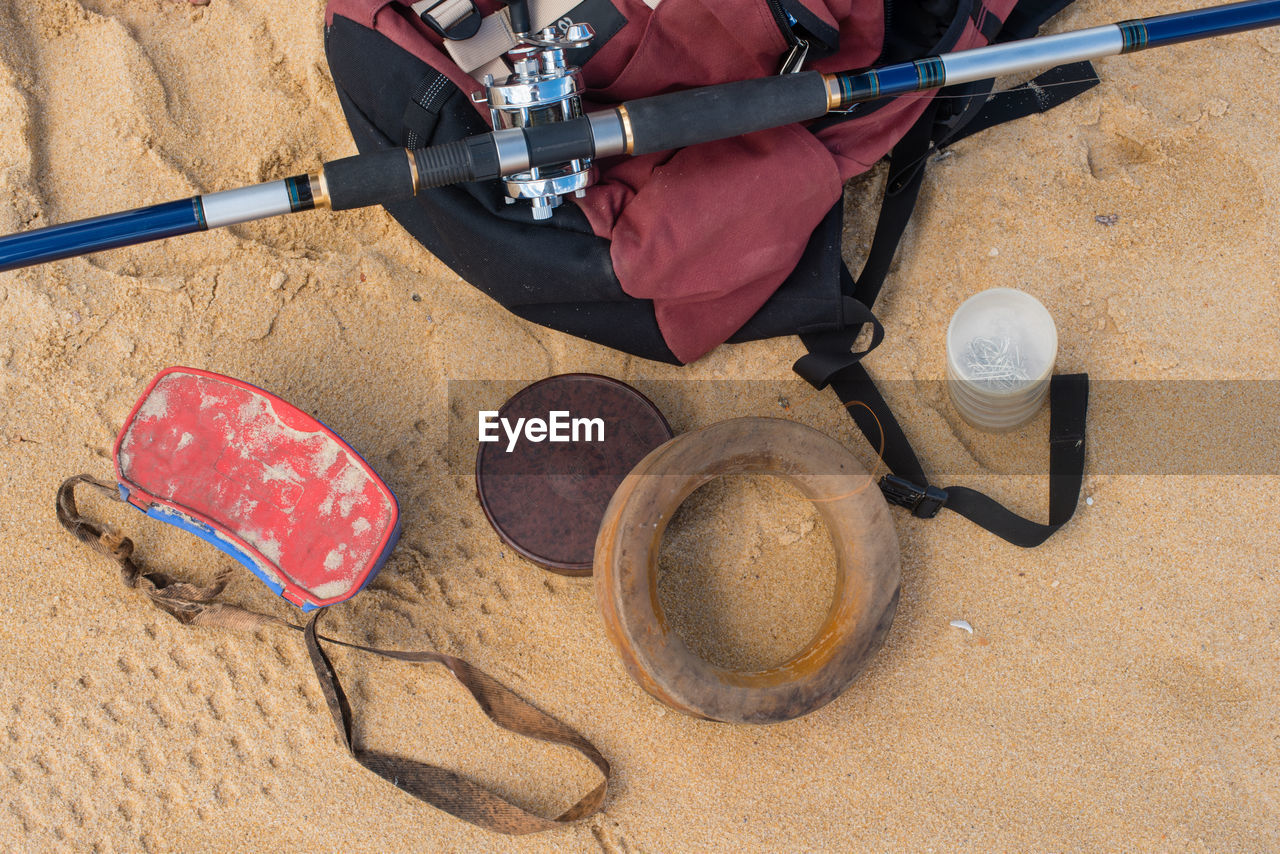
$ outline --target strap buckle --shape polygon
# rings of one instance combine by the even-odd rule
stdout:
[[[881,478],[879,485],[887,501],[892,504],[909,509],[915,517],[927,519],[935,517],[948,499],[948,493],[943,489],[930,486],[921,486],[903,478],[892,475],[886,475]]]
[[[420,0],[411,4],[412,11],[431,29],[446,39],[453,40],[463,40],[473,37],[479,30],[484,18],[471,0]]]

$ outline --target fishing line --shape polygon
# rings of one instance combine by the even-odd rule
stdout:
[[[1088,83],[1102,83],[1100,76],[1093,76],[1088,78],[1039,84],[1029,81],[1018,86],[989,93],[984,102],[984,106],[1002,95],[1019,94],[1065,86],[1077,86]],[[906,172],[913,170],[921,163],[949,151],[949,142],[940,147],[931,141],[925,153],[906,164],[901,171]],[[931,95],[927,92],[904,94],[888,100],[927,100],[931,98],[938,100],[970,100],[979,96],[971,95]]]
[[[876,454],[879,464],[868,473],[867,482],[855,490],[839,495],[822,498],[809,498],[814,504],[841,500],[860,494],[877,483],[876,474],[881,464],[888,468],[884,458],[886,447],[886,437],[883,426],[875,412],[867,403],[859,400],[841,403],[840,407],[847,410],[858,405],[867,410],[875,422],[880,435],[880,444]]]
[[[1030,81],[1011,88],[994,91],[988,94],[987,101],[991,101],[1000,96],[1025,92],[1043,90],[1067,86],[1078,86],[1083,84],[1096,82],[1101,83],[1101,77],[1094,76],[1087,78],[1073,80],[1059,81],[1040,84]],[[976,95],[957,95],[931,94],[927,92],[919,92],[900,95],[888,100],[926,100],[931,98],[935,100],[959,100],[974,99]]]

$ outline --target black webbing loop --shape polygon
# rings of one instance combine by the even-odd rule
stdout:
[[[440,118],[440,112],[445,103],[458,91],[447,76],[430,68],[419,81],[405,107],[402,117],[402,122],[406,132],[405,147],[412,149],[426,146],[433,137]]]
[[[968,487],[956,486],[946,488],[947,507],[1013,544],[1026,548],[1038,546],[1070,520],[1076,509],[1083,478],[1085,451],[1085,428],[1088,398],[1088,378],[1086,374],[1053,376],[1050,389],[1049,523],[1040,524],[1017,515],[987,496]]]
[[[829,384],[833,376],[850,367],[877,347],[883,340],[885,332],[884,327],[867,306],[851,297],[845,296],[842,301],[843,328],[826,331],[801,333],[801,338],[810,352],[793,365],[794,371],[816,388],[821,389]],[[872,329],[871,339],[863,350],[853,352],[852,348],[863,328],[869,324]],[[847,270],[842,269],[843,276],[851,283]]]
[[[952,486],[942,489],[930,485],[918,458],[889,407],[860,363],[832,379],[830,384],[873,447],[884,446],[882,458],[893,474],[883,477],[879,485],[888,502],[908,509],[919,518],[933,518],[944,506],[1011,543],[1025,548],[1040,545],[1070,519],[1076,508],[1083,479],[1089,378],[1084,374],[1058,375],[1052,378],[1048,397],[1050,406],[1049,521],[1044,524],[1019,516],[984,494],[965,486]]]

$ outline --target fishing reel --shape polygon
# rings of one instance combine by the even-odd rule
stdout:
[[[535,34],[519,33],[520,43],[506,54],[514,72],[499,84],[491,74],[484,77],[485,91],[471,95],[476,104],[488,104],[494,130],[526,128],[571,120],[583,116],[581,94],[584,88],[580,70],[566,63],[565,51],[586,46],[595,35],[590,24],[572,24],[561,30],[548,26]],[[546,220],[570,193],[580,199],[591,181],[591,157],[584,157],[548,166],[535,167],[515,174],[501,176],[507,193],[506,204],[514,204],[518,199],[531,202],[534,220]]]

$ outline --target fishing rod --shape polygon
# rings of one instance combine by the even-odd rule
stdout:
[[[638,99],[582,116],[577,71],[565,65],[564,50],[587,43],[591,28],[578,24],[562,34],[549,28],[530,35],[523,4],[511,4],[521,43],[509,53],[515,73],[500,85],[489,78],[472,100],[489,105],[496,130],[446,144],[416,149],[391,149],[330,161],[319,172],[28,231],[0,238],[0,271],[316,208],[344,210],[405,200],[427,189],[465,182],[504,179],[510,197],[531,199],[537,219],[545,218],[566,194],[581,195],[588,181],[592,158],[657,153],[813,119],[877,99],[1267,27],[1280,24],[1280,0],[1247,1],[987,46],[867,70],[826,73],[811,71],[722,84]]]

